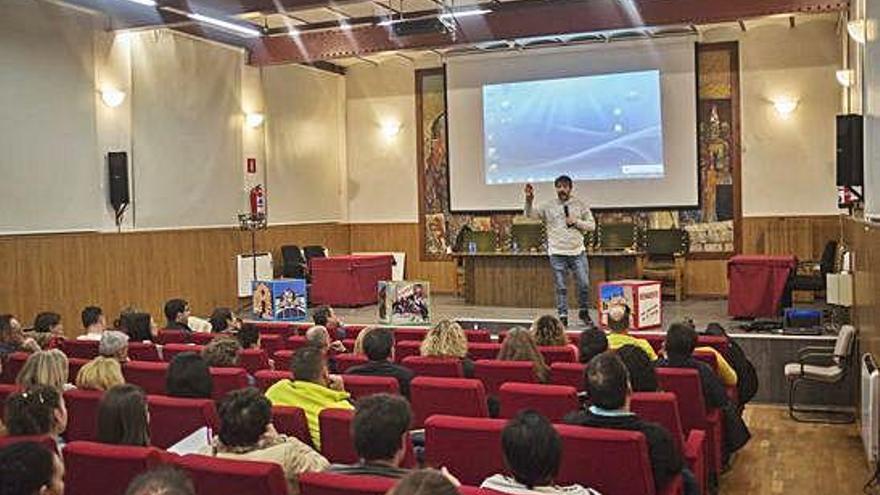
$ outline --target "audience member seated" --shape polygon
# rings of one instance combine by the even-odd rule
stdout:
[[[504,462],[510,475],[496,474],[488,478],[481,484],[481,488],[513,495],[535,494],[598,495],[597,491],[578,485],[561,487],[554,484],[554,480],[560,468],[562,456],[562,442],[558,433],[548,420],[535,411],[527,410],[521,412],[506,424],[501,435]]]
[[[431,328],[421,343],[420,352],[421,356],[447,358],[456,358],[461,360],[464,375],[468,378],[474,378],[474,363],[467,355],[467,341],[463,329],[457,322],[445,318]]]
[[[0,492],[4,495],[62,495],[64,491],[64,468],[62,460],[59,455],[49,450],[44,446],[34,442],[22,442],[12,444],[0,450],[0,479],[3,483],[0,487]]]
[[[333,340],[337,340],[346,338],[346,333],[342,322],[336,315],[331,306],[323,305],[316,308],[313,312],[313,319],[315,326],[322,326],[333,336]]]
[[[306,331],[305,336],[309,344],[322,350],[325,354],[330,355],[331,353],[341,353],[346,352],[346,349],[340,340],[331,340],[329,330],[321,325],[316,325],[311,327]]]
[[[100,356],[83,365],[77,374],[75,384],[77,388],[87,390],[107,391],[112,387],[125,383],[120,363],[116,359]]]
[[[130,337],[123,332],[112,330],[103,332],[99,344],[99,355],[105,357],[114,359],[121,363],[125,363],[129,361],[128,354],[128,344]]]
[[[34,352],[40,350],[38,344],[31,338],[25,338],[22,328],[17,318],[10,314],[0,315],[0,361],[5,360],[8,354],[20,351],[29,352]]]
[[[81,319],[85,333],[77,337],[77,340],[88,340],[99,341],[106,328],[106,321],[101,308],[96,306],[86,306],[81,313]]]
[[[393,478],[401,478],[410,471],[400,467],[405,455],[409,439],[407,433],[409,429],[412,417],[409,403],[403,397],[387,394],[374,394],[358,401],[352,424],[352,432],[354,447],[360,459],[357,464],[349,465],[333,464],[328,471],[344,474],[379,476]]]
[[[629,409],[631,392],[627,370],[620,358],[613,352],[608,351],[595,357],[588,363],[585,373],[586,389],[592,405],[585,410],[573,412],[566,416],[565,423],[591,427],[636,431],[643,433],[647,443],[655,485],[659,491],[671,478],[680,473],[685,477],[686,495],[699,494],[699,488],[693,474],[685,469],[681,454],[678,450],[669,432],[659,425],[643,421]]]
[[[184,398],[211,398],[213,391],[213,381],[209,371],[209,367],[205,360],[196,352],[184,352],[174,357],[169,366],[166,378],[166,392],[168,396]]]
[[[536,381],[539,383],[548,383],[550,376],[550,369],[546,364],[542,355],[537,347],[535,339],[535,334],[521,327],[515,327],[509,331],[500,349],[497,359],[503,361],[527,361],[532,362]]]
[[[695,348],[695,351],[710,353],[714,354],[716,360],[718,377],[725,386],[735,387],[738,382],[738,376],[735,370],[722,354],[713,347],[711,346],[701,346]],[[688,319],[683,322],[692,327],[696,332],[696,327],[692,319]],[[726,337],[726,335],[722,326],[721,334]]]
[[[390,376],[397,379],[400,393],[409,398],[409,384],[415,374],[409,369],[393,363],[394,336],[392,330],[387,328],[374,328],[362,340],[363,353],[370,359],[368,363],[352,367],[347,370],[346,374],[377,376]]]
[[[164,313],[166,317],[166,322],[165,329],[174,330],[180,330],[189,333],[193,331],[188,325],[188,320],[191,314],[188,302],[182,299],[171,299],[166,302],[164,308]]]
[[[206,345],[201,352],[202,357],[210,367],[234,368],[239,367],[239,353],[241,346],[236,338],[228,337],[224,336],[215,338]]]
[[[607,351],[609,346],[607,337],[604,331],[596,327],[590,327],[581,332],[579,344],[579,361],[584,364],[588,363],[591,359],[597,355]]]
[[[67,427],[67,412],[63,397],[57,389],[43,385],[37,385],[27,389],[10,395],[6,400],[4,416],[4,421],[8,435],[12,436],[35,435],[49,435],[55,438],[57,442],[61,443],[60,436]]]
[[[633,392],[654,392],[659,391],[659,387],[653,365],[645,352],[641,348],[628,344],[617,349],[616,353],[626,367],[628,372],[631,388]]]
[[[130,384],[122,384],[110,388],[103,396],[99,404],[97,416],[97,441],[109,444],[137,446],[149,446],[149,416],[145,394],[141,388]]]
[[[569,346],[574,350],[576,358],[579,356],[579,350],[577,346],[572,344],[565,331],[565,327],[562,323],[560,319],[553,315],[547,315],[539,316],[533,323],[531,330],[535,337],[536,344],[539,346]]]
[[[256,349],[260,348],[260,334],[256,325],[249,323],[245,323],[241,325],[241,327],[235,334],[235,335],[242,349]]]
[[[53,312],[40,312],[35,318],[32,331],[25,333],[26,337],[32,337],[42,349],[49,349],[57,347],[64,338],[64,331],[60,314]]]
[[[208,321],[211,326],[211,332],[216,333],[230,331],[238,331],[241,327],[241,320],[234,314],[230,308],[221,307],[215,308]]]
[[[723,416],[724,430],[724,451],[725,463],[730,454],[740,449],[747,443],[751,436],[747,427],[739,415],[737,407],[728,398],[724,386],[719,378],[708,364],[694,359],[692,355],[697,343],[697,334],[693,326],[686,323],[677,322],[670,325],[667,331],[664,347],[665,357],[657,361],[656,367],[690,368],[698,371],[706,409],[720,408]]]
[[[124,333],[130,334],[130,321],[132,315],[143,312],[133,304],[125,307],[121,310],[117,319],[113,323],[113,328]]]
[[[352,350],[353,353],[361,355],[365,354],[363,346],[363,342],[367,335],[372,331],[378,327],[373,326],[369,326],[362,329],[357,335],[355,339],[354,346]]]
[[[402,478],[388,493],[388,495],[459,495],[458,487],[461,483],[444,468],[440,471],[428,468],[426,469],[414,470]]]
[[[284,379],[277,382],[266,391],[266,397],[271,401],[272,405],[289,406],[295,406],[303,409],[306,416],[313,444],[320,451],[320,438],[319,415],[322,410],[328,408],[353,409],[349,394],[345,392],[342,381],[339,376],[331,376],[327,367],[326,359],[320,349],[311,346],[307,346],[298,350],[294,356],[291,366],[294,380]]]
[[[609,349],[615,350],[625,345],[631,344],[636,346],[643,350],[649,357],[651,361],[655,361],[658,356],[647,340],[634,337],[628,334],[628,330],[630,325],[630,308],[624,305],[614,305],[609,308],[608,315],[608,327],[610,331],[607,337]]]
[[[139,312],[130,314],[123,318],[127,325],[129,338],[134,342],[154,342],[158,334],[158,327],[149,313],[143,313]]]
[[[133,479],[126,490],[125,495],[195,495],[195,490],[192,482],[186,474],[180,470],[166,466],[162,466],[143,473]]]
[[[52,349],[44,351],[37,351],[30,355],[16,377],[16,383],[25,389],[38,385],[45,385],[56,389],[59,393],[75,387],[68,383],[69,377],[69,365],[67,356],[59,349]]]
[[[246,388],[230,392],[219,404],[220,427],[218,435],[213,438],[211,444],[203,450],[202,454],[228,458],[277,463],[282,467],[288,482],[288,493],[298,493],[298,475],[303,472],[321,471],[327,468],[329,463],[325,458],[300,440],[279,434],[271,423],[272,414],[270,402],[255,388]]]

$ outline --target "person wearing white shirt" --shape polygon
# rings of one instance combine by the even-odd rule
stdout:
[[[100,341],[103,333],[106,328],[106,321],[101,308],[96,306],[88,306],[81,312],[81,317],[85,333],[77,337],[77,340],[87,340]]]

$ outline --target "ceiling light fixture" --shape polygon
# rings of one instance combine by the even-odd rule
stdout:
[[[245,122],[248,127],[253,129],[258,127],[262,125],[265,119],[264,115],[261,113],[247,113],[245,116]]]
[[[115,108],[122,104],[126,96],[126,93],[117,89],[108,87],[100,90],[101,98],[104,104],[111,108]]]
[[[351,26],[347,20],[343,19],[339,21],[339,28],[347,31],[351,29]]]
[[[127,0],[130,2],[145,6],[152,7],[156,7],[158,3],[154,0]]]
[[[847,22],[847,31],[850,37],[855,41],[860,44],[864,45],[866,41],[866,24],[864,19],[858,19]]]
[[[249,37],[259,37],[263,34],[259,30],[223,20],[196,13],[188,12],[186,14],[190,19],[208,24],[231,31]]]
[[[854,83],[855,75],[853,69],[845,69],[836,71],[836,79],[840,85],[846,88],[850,87]]]
[[[295,37],[300,35],[301,31],[297,28],[291,25],[288,29],[288,33],[287,31],[288,36]]]

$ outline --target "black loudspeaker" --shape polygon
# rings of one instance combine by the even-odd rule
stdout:
[[[128,161],[126,152],[108,152],[110,202],[115,211],[119,212],[126,205],[130,203],[128,173]]]
[[[837,115],[836,120],[837,131],[836,152],[837,171],[836,178],[836,185],[841,186],[863,186],[863,115],[849,114],[847,115]]]

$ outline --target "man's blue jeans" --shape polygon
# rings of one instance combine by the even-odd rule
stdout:
[[[589,308],[589,289],[588,262],[586,253],[582,253],[578,255],[550,255],[550,263],[553,271],[556,295],[557,314],[561,317],[567,317],[568,313],[567,286],[567,280],[566,273],[569,269],[574,275],[578,293],[578,299],[579,309],[585,311]]]

